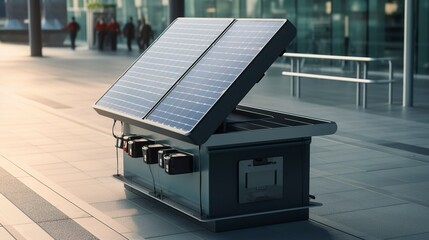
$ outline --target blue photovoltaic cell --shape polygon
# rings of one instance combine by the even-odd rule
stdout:
[[[138,118],[143,118],[179,79],[230,24],[233,20],[221,19],[178,19],[169,28],[138,60],[105,94],[96,104],[96,106],[115,111],[117,113]]]
[[[233,23],[233,24],[186,75],[147,117],[150,120],[176,129],[185,132],[192,130],[223,94],[239,76],[242,72],[259,53],[281,27],[285,23],[282,21],[261,21],[239,20]]]

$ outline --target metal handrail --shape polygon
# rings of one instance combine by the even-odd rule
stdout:
[[[283,71],[281,75],[288,76],[300,77],[311,78],[315,78],[327,80],[340,81],[354,82],[367,84],[372,83],[388,83],[392,81],[388,80],[378,80],[364,79],[360,79],[348,77],[332,76],[323,75],[315,74],[302,73],[288,72]]]
[[[374,83],[388,83],[389,87],[388,94],[388,103],[392,105],[392,97],[393,69],[392,61],[397,60],[395,57],[382,57],[378,58],[368,57],[343,56],[335,55],[301,54],[303,53],[284,53],[283,56],[291,59],[291,72],[283,71],[281,75],[291,76],[291,95],[300,98],[300,77],[308,78],[312,78],[328,80],[344,81],[356,83],[356,105],[360,106],[361,98],[361,86],[362,84],[362,104],[363,108],[367,108],[367,84]],[[301,59],[318,59],[329,60],[348,61],[356,63],[356,78],[334,76],[328,75],[301,73]],[[387,62],[389,67],[388,80],[375,80],[367,79],[368,71],[368,62]],[[361,64],[362,66],[362,76],[361,73]]]
[[[370,57],[362,57],[350,56],[330,55],[312,54],[292,53],[285,53],[282,55],[286,57],[303,58],[324,59],[334,60],[353,61],[365,62],[384,61],[390,61],[397,60],[397,58],[393,57],[382,57],[378,58]]]

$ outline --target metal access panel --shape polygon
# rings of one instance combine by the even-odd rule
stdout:
[[[281,157],[258,158],[258,159],[243,160],[239,162],[239,173],[238,177],[239,183],[239,203],[248,203],[261,201],[265,201],[273,199],[281,199],[283,196],[283,158]]]

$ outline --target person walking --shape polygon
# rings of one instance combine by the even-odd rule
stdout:
[[[69,31],[70,38],[71,44],[71,49],[74,50],[75,50],[76,44],[75,46],[75,42],[77,35],[77,34],[80,29],[80,25],[76,22],[75,17],[72,17],[70,22],[68,23],[66,27]]]
[[[101,52],[104,48],[104,41],[106,33],[107,27],[107,26],[103,19],[100,19],[97,23],[95,27],[95,29],[97,33],[98,44],[98,48]]]
[[[142,24],[139,30],[140,36],[141,45],[141,49],[139,50],[143,51],[149,47],[151,39],[152,41],[154,36],[151,26],[147,23],[146,23],[145,19],[143,19]]]
[[[142,51],[143,48],[141,34],[141,30],[143,26],[141,18],[140,20],[139,18],[137,22],[136,41],[140,51]]]
[[[117,47],[117,35],[120,31],[120,26],[118,22],[116,22],[115,18],[112,18],[108,25],[107,24],[108,34],[109,32],[111,50],[116,51]]]
[[[131,16],[128,21],[125,25],[123,29],[123,35],[126,37],[127,41],[127,46],[129,51],[132,51],[132,41],[135,37],[135,27],[133,23],[133,19]]]

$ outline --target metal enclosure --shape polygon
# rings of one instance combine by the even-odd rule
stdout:
[[[331,134],[336,131],[336,124],[332,122],[243,106],[238,106],[230,120],[203,144],[196,145],[131,125],[126,124],[125,133],[141,134],[145,138],[173,147],[178,150],[192,155],[194,160],[193,173],[178,175],[169,175],[156,164],[145,164],[141,158],[132,158],[124,153],[124,175],[122,179],[128,188],[138,193],[142,193],[191,217],[213,231],[222,231],[254,226],[308,219],[309,197],[309,150],[312,136]]]
[[[295,27],[285,19],[193,19],[179,18],[163,33],[93,106],[99,114],[124,122],[123,136],[116,136],[117,147],[124,149],[124,173],[119,177],[130,190],[156,200],[160,203],[182,213],[215,232],[240,228],[308,219],[309,197],[309,169],[311,137],[335,133],[337,127],[334,122],[272,111],[238,104],[247,93],[262,77],[267,69],[284,50],[295,35]]]

